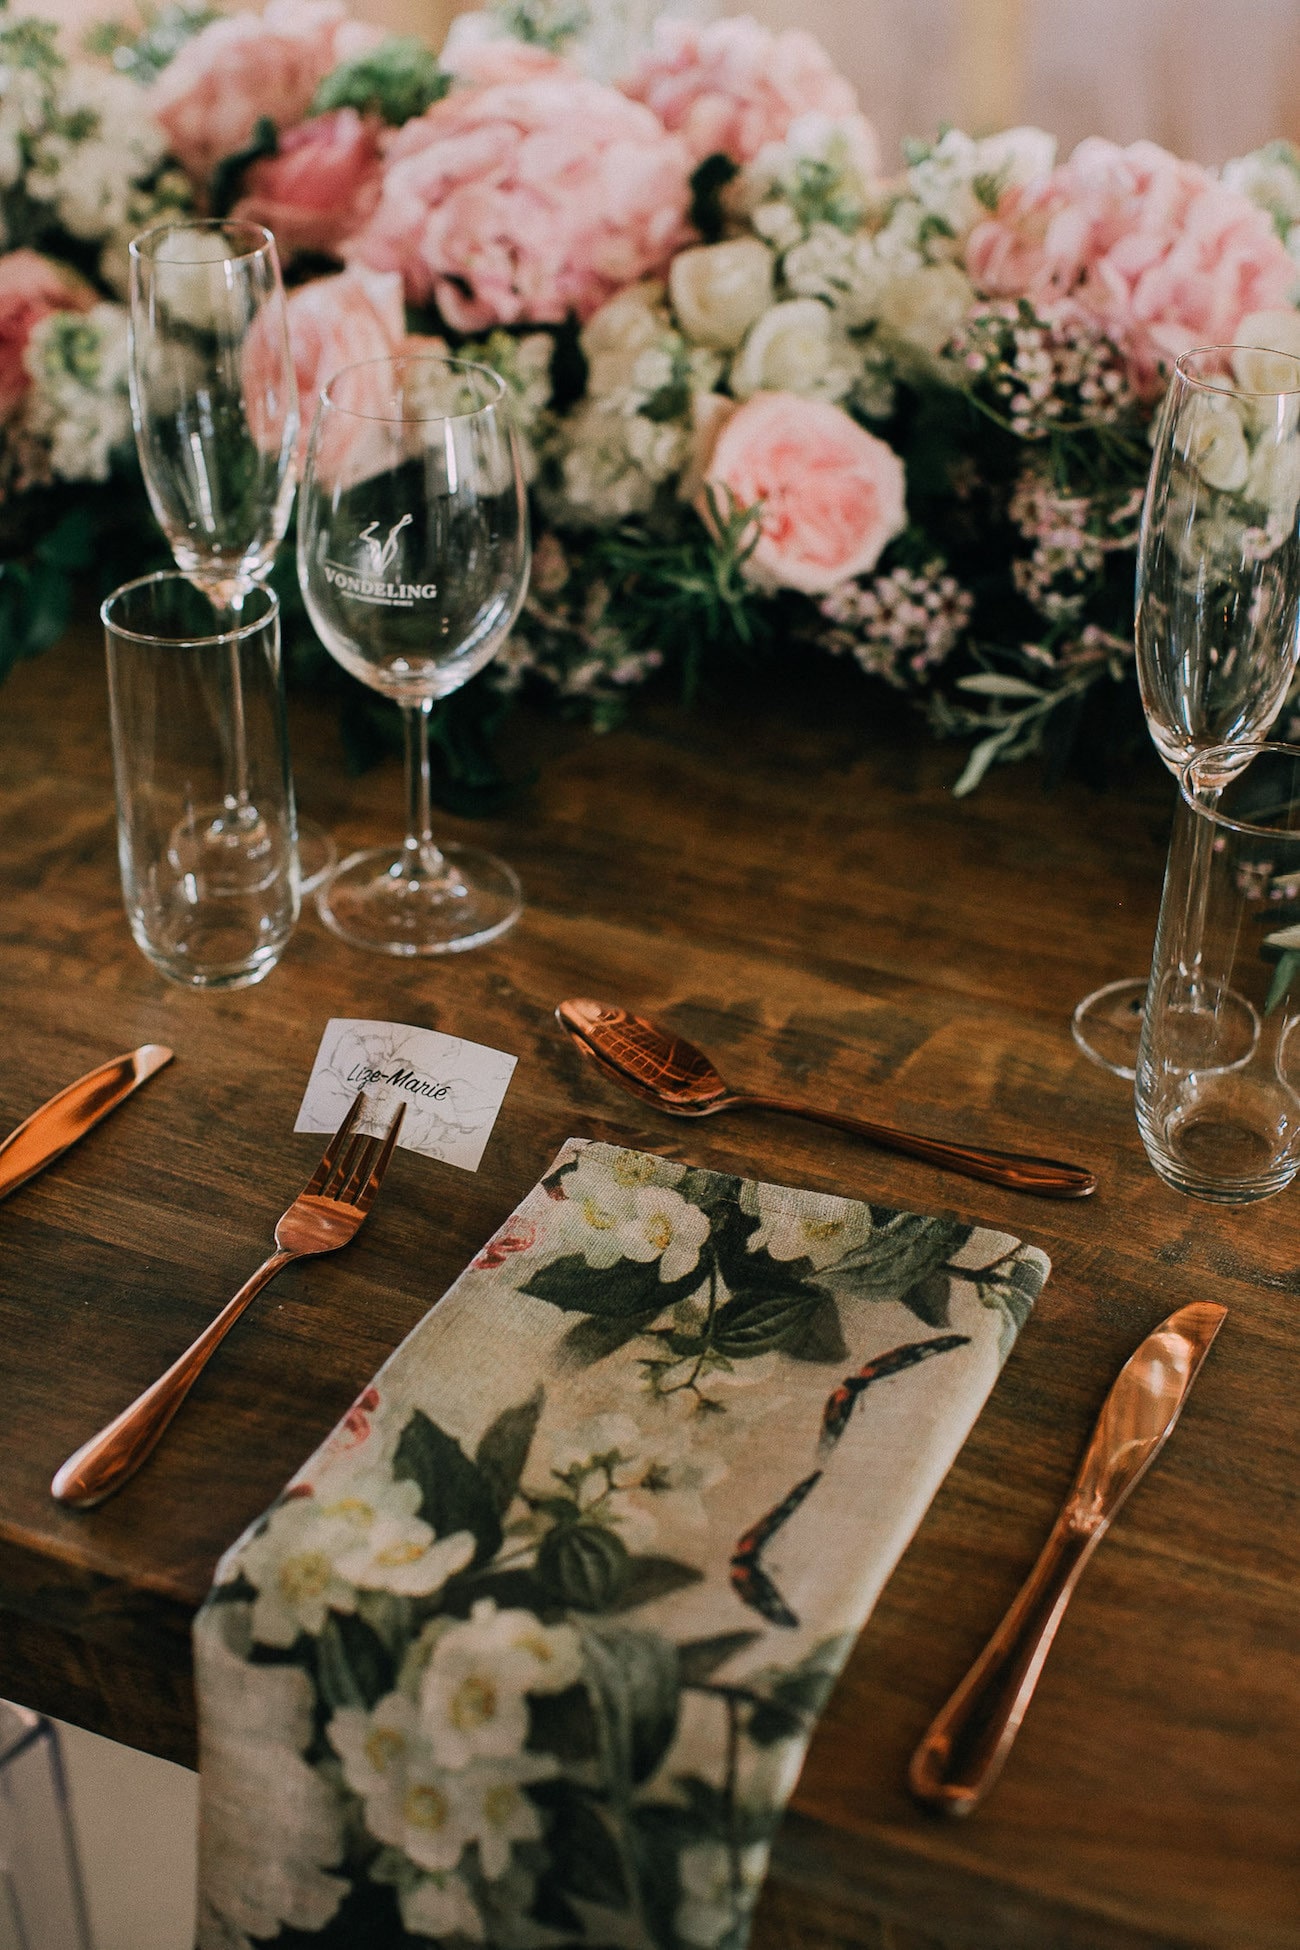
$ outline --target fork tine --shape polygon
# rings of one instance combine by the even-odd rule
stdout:
[[[316,1169],[304,1190],[304,1195],[318,1195],[324,1188],[341,1147],[351,1133],[364,1104],[365,1096],[364,1091],[358,1092],[339,1127],[327,1145]]]
[[[406,1107],[405,1103],[400,1103],[384,1139],[382,1148],[366,1181],[354,1201],[363,1213],[367,1211],[377,1192],[387,1169],[397,1142]]]
[[[355,1158],[349,1158],[349,1169],[346,1176],[332,1195],[345,1204],[355,1204],[357,1195],[368,1177],[373,1160],[381,1142],[380,1137],[372,1136],[367,1138]]]
[[[346,1149],[336,1162],[323,1189],[323,1196],[333,1199],[340,1199],[344,1187],[354,1173],[358,1160],[364,1153],[372,1140],[359,1133],[354,1133]]]

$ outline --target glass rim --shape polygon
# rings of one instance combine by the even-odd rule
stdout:
[[[1300,395],[1300,356],[1277,348],[1243,344],[1202,346],[1188,349],[1174,361],[1174,374],[1184,384],[1206,394],[1236,396],[1248,399],[1288,399]],[[1293,386],[1276,389],[1259,389],[1246,386],[1237,381],[1234,372],[1227,375],[1231,383],[1223,384],[1199,376],[1189,369],[1190,362],[1213,356],[1231,362],[1234,354],[1251,351],[1268,357],[1288,360],[1295,371],[1297,383]]]
[[[441,421],[451,423],[474,419],[484,412],[495,411],[508,402],[509,393],[505,381],[491,368],[478,362],[432,353],[397,353],[351,363],[335,372],[319,391],[320,408],[328,407],[351,418],[375,424],[395,426],[431,424]],[[496,396],[465,412],[424,411],[404,413],[381,413],[363,411],[343,404],[334,397],[334,387],[352,375],[369,369],[384,368],[390,371],[422,366],[473,374],[490,381]]]
[[[277,594],[263,583],[251,582],[245,594],[261,594],[270,606],[261,617],[233,628],[205,634],[161,635],[156,632],[130,628],[114,620],[109,613],[113,604],[139,590],[164,583],[180,583],[201,593],[200,585],[181,571],[173,569],[158,571],[133,579],[113,590],[100,604],[99,615],[106,632],[132,643],[172,649],[206,648],[219,645],[237,643],[263,630],[278,619],[280,606]]]
[[[246,233],[249,240],[247,248],[234,247],[229,254],[229,261],[245,261],[270,252],[274,257],[276,250],[274,233],[266,226],[245,218],[189,218],[179,217],[153,225],[130,240],[128,249],[131,259],[157,264],[157,246],[165,236],[185,232],[212,234],[218,232],[225,234],[233,231]],[[221,261],[213,258],[197,256],[193,258],[180,257],[167,260],[177,265],[196,266]]]
[[[1295,843],[1300,842],[1300,827],[1285,828],[1233,817],[1204,802],[1203,795],[1211,786],[1196,779],[1197,769],[1217,760],[1219,774],[1229,773],[1226,783],[1233,783],[1244,775],[1256,758],[1268,755],[1279,755],[1300,765],[1300,744],[1279,740],[1254,743],[1227,743],[1203,748],[1188,759],[1178,773],[1180,796],[1190,811],[1227,831]],[[1218,782],[1221,790],[1225,781],[1221,776]]]

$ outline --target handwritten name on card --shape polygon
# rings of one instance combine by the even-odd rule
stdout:
[[[330,1132],[337,1128],[356,1093],[364,1089],[367,1102],[357,1130],[375,1134],[385,1131],[398,1102],[407,1105],[399,1139],[400,1146],[471,1171],[477,1170],[517,1062],[514,1056],[443,1033],[400,1024],[358,1019],[331,1019],[325,1030],[294,1128],[299,1132]]]

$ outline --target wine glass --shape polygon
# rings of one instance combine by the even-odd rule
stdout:
[[[245,593],[268,574],[287,528],[294,494],[300,410],[275,238],[261,225],[231,220],[186,220],[156,226],[130,244],[129,376],[137,449],[150,503],[180,571],[210,595],[216,611],[239,611]],[[224,805],[213,812],[214,831],[229,829],[242,857],[258,813],[249,796],[241,688],[235,672],[230,689],[229,776]],[[318,881],[338,857],[329,835],[307,822],[299,822],[299,859],[304,888]]]
[[[1165,765],[1177,776],[1194,755],[1210,747],[1252,748],[1266,737],[1286,702],[1300,653],[1300,361],[1288,354],[1249,347],[1211,347],[1188,352],[1178,359],[1153,434],[1153,454],[1140,530],[1136,590],[1136,658],[1143,706],[1151,736]],[[1121,1077],[1134,1078],[1146,977],[1113,982],[1085,997],[1071,1018],[1075,1042],[1093,1060]]]
[[[395,955],[429,955],[466,949],[500,936],[522,911],[519,883],[509,866],[476,848],[434,845],[430,827],[429,724],[433,703],[459,688],[494,656],[513,624],[526,594],[529,565],[528,503],[505,388],[495,373],[468,362],[423,356],[371,360],[344,369],[322,390],[301,490],[298,529],[298,574],[310,618],[333,657],[354,676],[402,706],[406,731],[407,833],[404,844],[355,852],[328,877],[317,898],[327,926],[355,945]]]

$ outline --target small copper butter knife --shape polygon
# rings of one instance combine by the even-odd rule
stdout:
[[[1070,1494],[1034,1568],[986,1648],[932,1724],[913,1756],[907,1780],[915,1798],[954,1816],[971,1813],[992,1786],[1015,1739],[1070,1597],[1086,1564],[1122,1504],[1154,1460],[1172,1432],[1203,1361],[1225,1317],[1225,1307],[1199,1301],[1177,1310],[1144,1340],[1119,1373],[1098,1418]]]
[[[172,1060],[173,1052],[163,1045],[145,1044],[92,1070],[38,1108],[0,1144],[0,1199],[6,1197],[62,1154],[153,1074]]]

